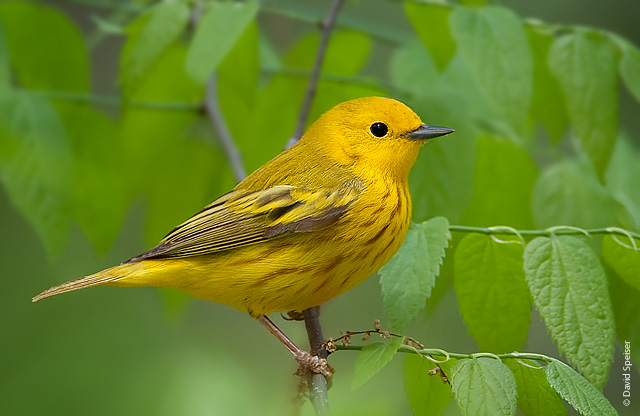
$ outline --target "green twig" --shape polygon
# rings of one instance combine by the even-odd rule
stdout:
[[[449,230],[453,232],[473,233],[477,233],[489,235],[496,235],[515,234],[530,236],[574,235],[612,235],[630,237],[636,239],[640,239],[640,233],[630,231],[615,227],[584,229],[568,226],[556,226],[541,230],[518,230],[507,227],[477,227],[457,225],[450,225]]]
[[[419,349],[413,348],[409,346],[401,346],[398,350],[398,352],[415,354],[420,356],[441,357],[445,359],[445,361],[451,358],[460,359],[469,359],[486,357],[500,359],[513,359],[541,361],[547,363],[554,361],[555,359],[542,354],[532,353],[525,353],[517,352],[496,354],[490,353],[463,353],[449,352],[438,349],[433,349],[429,348]],[[357,351],[361,350],[365,347],[361,345],[335,345],[336,350],[346,350]]]

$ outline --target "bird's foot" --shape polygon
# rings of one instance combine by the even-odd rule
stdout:
[[[324,376],[328,379],[330,379],[335,371],[328,363],[326,359],[311,354],[310,352],[300,350],[295,357],[297,362],[299,363],[299,367],[294,374],[295,375],[303,377],[310,377],[314,374],[320,374]]]
[[[305,320],[303,312],[299,311],[290,311],[285,314],[281,314],[281,315],[285,320],[294,321],[301,321]]]

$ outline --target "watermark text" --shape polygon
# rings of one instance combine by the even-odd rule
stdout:
[[[627,407],[630,405],[631,391],[631,371],[632,367],[631,358],[631,343],[625,340],[624,345],[623,358],[624,356],[624,364],[622,369],[623,383],[623,389],[622,393],[623,401],[622,401],[624,406]]]

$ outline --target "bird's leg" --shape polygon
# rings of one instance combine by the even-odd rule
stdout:
[[[295,374],[302,375],[310,372],[324,375],[326,377],[331,377],[333,373],[333,369],[329,365],[326,359],[315,356],[309,352],[300,349],[266,316],[263,315],[256,318],[261,324],[285,346],[298,362],[301,366]]]
[[[283,343],[293,356],[296,357],[302,353],[303,351],[296,346],[267,316],[263,315],[256,318],[264,327],[282,343]]]

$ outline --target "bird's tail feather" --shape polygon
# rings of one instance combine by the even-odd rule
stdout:
[[[80,279],[74,280],[51,288],[46,290],[32,298],[33,303],[45,298],[72,291],[89,287],[111,284],[126,277],[127,273],[121,273],[124,271],[122,266],[117,266]]]

